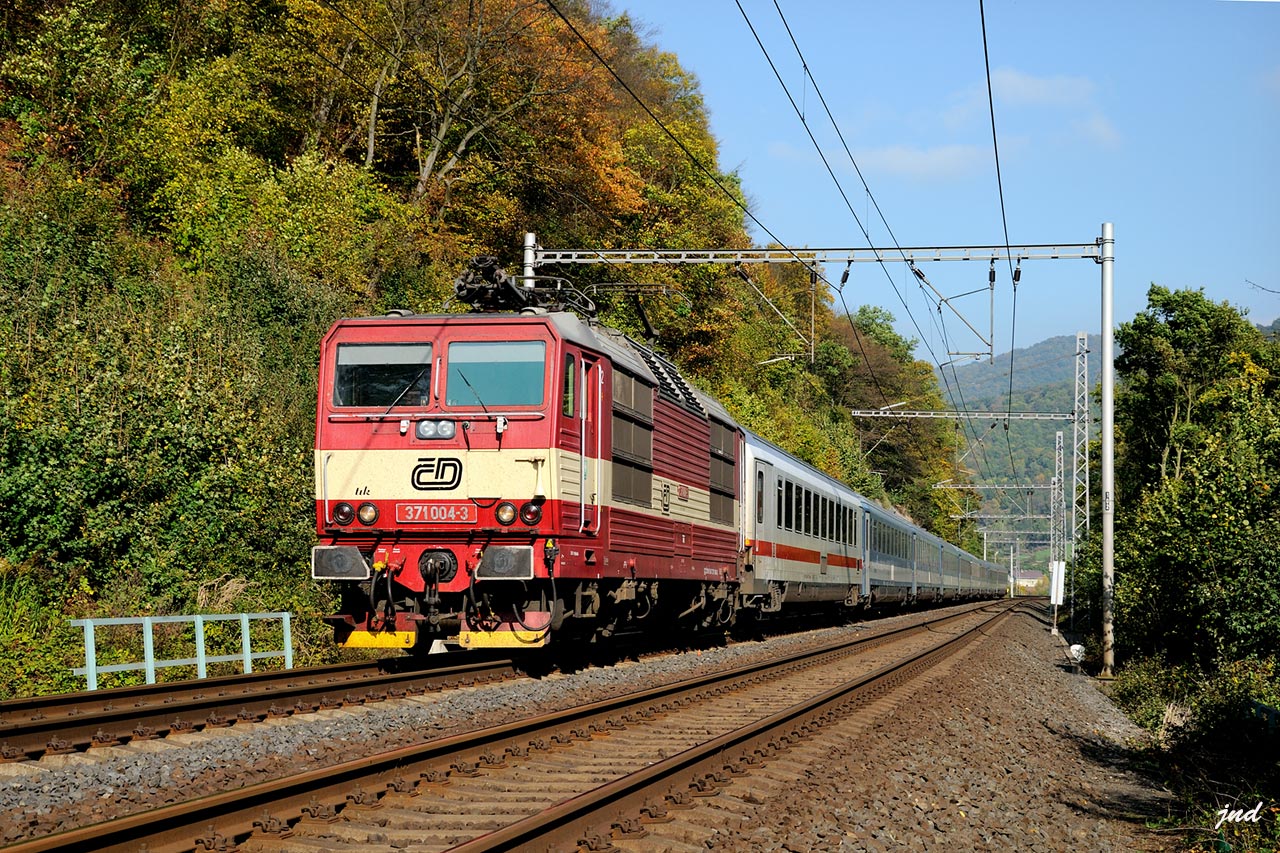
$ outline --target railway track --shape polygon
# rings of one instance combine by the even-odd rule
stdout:
[[[231,850],[283,853],[387,848],[416,851],[575,850],[646,849],[645,837],[665,838],[655,849],[682,849],[673,839],[687,831],[677,816],[735,784],[736,779],[787,759],[778,757],[963,645],[1011,608],[1007,601],[795,655],[396,750],[12,846],[12,853],[60,850],[148,851]]]
[[[227,676],[182,683],[166,683],[0,701],[0,761],[19,761],[79,752],[184,733],[359,704],[367,704],[462,685],[482,683],[517,675],[517,662],[506,658],[468,656],[462,663],[454,659],[425,668],[410,657]]]

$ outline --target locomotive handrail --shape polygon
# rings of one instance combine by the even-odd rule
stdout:
[[[330,510],[330,502],[328,492],[328,476],[327,474],[329,462],[333,455],[331,451],[325,455],[322,467],[322,491],[323,505],[326,525],[332,525],[332,516]]]
[[[368,413],[364,414],[348,413],[329,413],[326,419],[330,421],[346,421],[359,422],[409,420],[425,415],[449,417],[458,420],[495,420],[499,417],[504,417],[510,420],[540,420],[546,417],[546,412],[518,411],[460,412],[454,411],[438,412],[421,409],[411,414],[399,413]]]

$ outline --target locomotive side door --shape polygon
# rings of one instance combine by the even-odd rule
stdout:
[[[584,352],[581,361],[580,385],[581,391],[580,423],[581,451],[580,493],[581,521],[580,532],[597,535],[601,527],[600,508],[600,486],[603,451],[602,442],[603,432],[601,425],[603,414],[602,405],[604,378],[603,364],[596,357]]]

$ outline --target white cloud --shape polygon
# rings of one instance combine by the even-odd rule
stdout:
[[[990,148],[982,145],[954,144],[925,147],[900,144],[856,150],[854,156],[859,167],[874,185],[875,177],[889,175],[924,182],[942,182],[971,177],[973,171],[991,163]],[[767,147],[770,157],[786,163],[826,171],[818,157],[810,150],[799,149],[785,142],[774,142]],[[841,156],[833,161],[832,166],[842,177],[855,175],[853,167]],[[846,183],[846,188],[857,185]]]
[[[1087,106],[1092,104],[1094,85],[1088,78],[1063,75],[1039,77],[1011,68],[999,68],[992,73],[992,88],[996,101],[1018,106]]]
[[[890,174],[920,181],[948,180],[968,177],[990,157],[988,150],[977,145],[961,144],[951,144],[923,148],[905,145],[892,145],[863,151],[856,154],[860,166],[874,173]]]
[[[1111,122],[1101,112],[1095,112],[1088,116],[1072,122],[1072,128],[1078,136],[1106,148],[1114,148],[1119,146],[1121,142],[1121,135]]]
[[[1095,83],[1087,77],[1068,75],[1038,76],[1008,67],[993,70],[991,84],[995,101],[997,125],[1003,137],[1010,130],[1021,128],[1042,140],[1070,138],[1089,145],[1111,148],[1121,145],[1122,135],[1097,103]],[[950,134],[961,135],[989,131],[989,108],[986,86],[980,85],[958,91],[950,97],[951,106],[941,112],[942,125]]]
[[[996,103],[998,123],[1011,109],[1040,107],[1082,109],[1092,107],[1095,87],[1092,81],[1085,77],[1058,75],[1041,77],[1011,68],[1000,68],[992,72],[991,89]],[[960,132],[989,124],[989,106],[987,89],[984,83],[956,91],[948,98],[950,105],[941,112],[943,126],[950,132]]]

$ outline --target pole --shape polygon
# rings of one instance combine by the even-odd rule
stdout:
[[[809,343],[809,359],[811,366],[816,362],[816,293],[818,276],[817,267],[813,266],[810,270],[811,296],[811,317]]]
[[[525,233],[523,245],[523,287],[528,288],[534,288],[534,283],[536,252],[537,248],[536,235],[530,231]]]
[[[1113,224],[1105,221],[1102,225],[1101,245],[1102,323],[1102,351],[1101,380],[1102,386],[1101,485],[1103,493],[1102,522],[1102,642],[1103,661],[1101,676],[1112,677],[1114,668],[1114,522],[1115,514],[1114,451],[1114,326],[1113,307],[1114,245]]]

